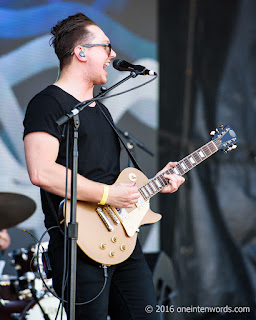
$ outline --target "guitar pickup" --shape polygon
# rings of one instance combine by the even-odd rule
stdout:
[[[108,230],[109,232],[110,230],[110,232],[114,230],[114,228],[110,222],[109,221],[102,209],[101,207],[97,207],[96,210],[97,213],[100,218]]]
[[[108,205],[104,207],[103,208],[104,213],[108,214],[116,225],[120,224],[120,221],[113,210],[112,210],[111,206]]]

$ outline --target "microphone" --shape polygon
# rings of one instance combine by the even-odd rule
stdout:
[[[148,75],[153,76],[158,74],[152,70],[149,70],[144,67],[145,66],[138,65],[134,65],[122,59],[115,59],[113,62],[113,66],[116,70],[121,71],[135,71],[137,74],[142,75]]]

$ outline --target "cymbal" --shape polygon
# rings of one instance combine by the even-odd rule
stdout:
[[[36,204],[33,200],[26,196],[21,194],[5,192],[0,192],[0,230],[14,226],[29,218],[34,212],[36,208]]]

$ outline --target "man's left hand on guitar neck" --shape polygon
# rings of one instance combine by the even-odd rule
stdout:
[[[165,174],[164,177],[165,178],[169,180],[169,184],[162,189],[161,192],[162,193],[172,193],[177,191],[181,184],[183,184],[185,180],[182,176],[175,174]],[[172,167],[175,167],[177,164],[177,162],[169,162],[163,169],[156,174],[157,177],[160,173],[161,174]]]

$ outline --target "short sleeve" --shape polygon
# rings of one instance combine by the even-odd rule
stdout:
[[[29,103],[25,115],[23,123],[24,127],[24,133],[23,138],[29,133],[42,131],[50,134],[57,138],[61,142],[61,128],[57,125],[56,121],[63,115],[63,111],[58,101],[53,97],[49,95],[45,94],[37,94]]]

